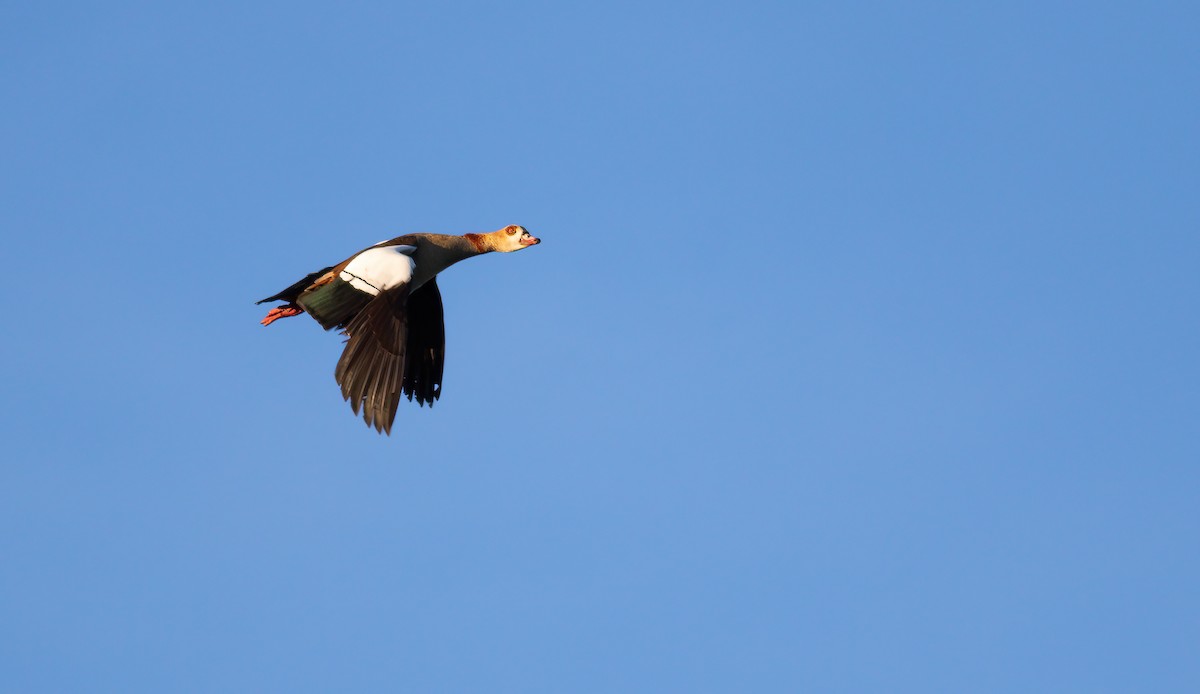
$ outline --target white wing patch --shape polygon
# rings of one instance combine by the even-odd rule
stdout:
[[[373,247],[357,255],[338,276],[359,290],[374,296],[385,290],[408,282],[412,276],[415,262],[409,255],[416,250],[415,246],[402,245],[379,248]]]

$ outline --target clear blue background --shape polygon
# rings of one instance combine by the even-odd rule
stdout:
[[[16,692],[439,691],[1192,692],[1200,678],[1200,339],[1196,308],[1200,285],[1199,9],[1186,2],[637,3],[5,3],[0,10],[0,194],[6,273],[0,484],[0,690]],[[443,276],[449,348],[444,398],[432,411],[403,407],[393,437],[379,437],[350,414],[331,377],[342,342],[303,317],[262,328],[254,301],[369,244],[403,233],[489,231],[515,222],[545,239],[535,250],[471,260]]]

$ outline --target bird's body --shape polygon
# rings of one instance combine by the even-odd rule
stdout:
[[[435,276],[450,266],[469,257],[495,251],[512,252],[541,242],[521,226],[509,226],[494,233],[456,235],[410,234],[376,244],[339,263],[310,274],[284,290],[257,303],[282,300],[286,304],[272,309],[262,321],[263,325],[306,311],[327,330],[340,328],[349,338],[334,375],[356,415],[361,410],[366,423],[389,434],[401,395],[431,406],[440,396],[445,351],[442,303]]]

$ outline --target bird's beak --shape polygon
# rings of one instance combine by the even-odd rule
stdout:
[[[540,244],[540,239],[535,237],[531,237],[527,238],[522,238],[519,243],[524,246],[530,246]]]

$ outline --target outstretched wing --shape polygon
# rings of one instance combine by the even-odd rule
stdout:
[[[335,378],[356,415],[361,410],[365,422],[377,430],[390,434],[404,382],[406,350],[408,339],[408,325],[407,304],[409,297],[408,283],[404,283],[381,292],[365,306],[345,327],[348,340],[335,372]]]
[[[445,342],[443,308],[439,289],[434,278],[412,292],[407,301],[408,334],[404,366],[403,391],[410,401],[415,397],[420,405],[431,405],[440,397],[445,351]]]

